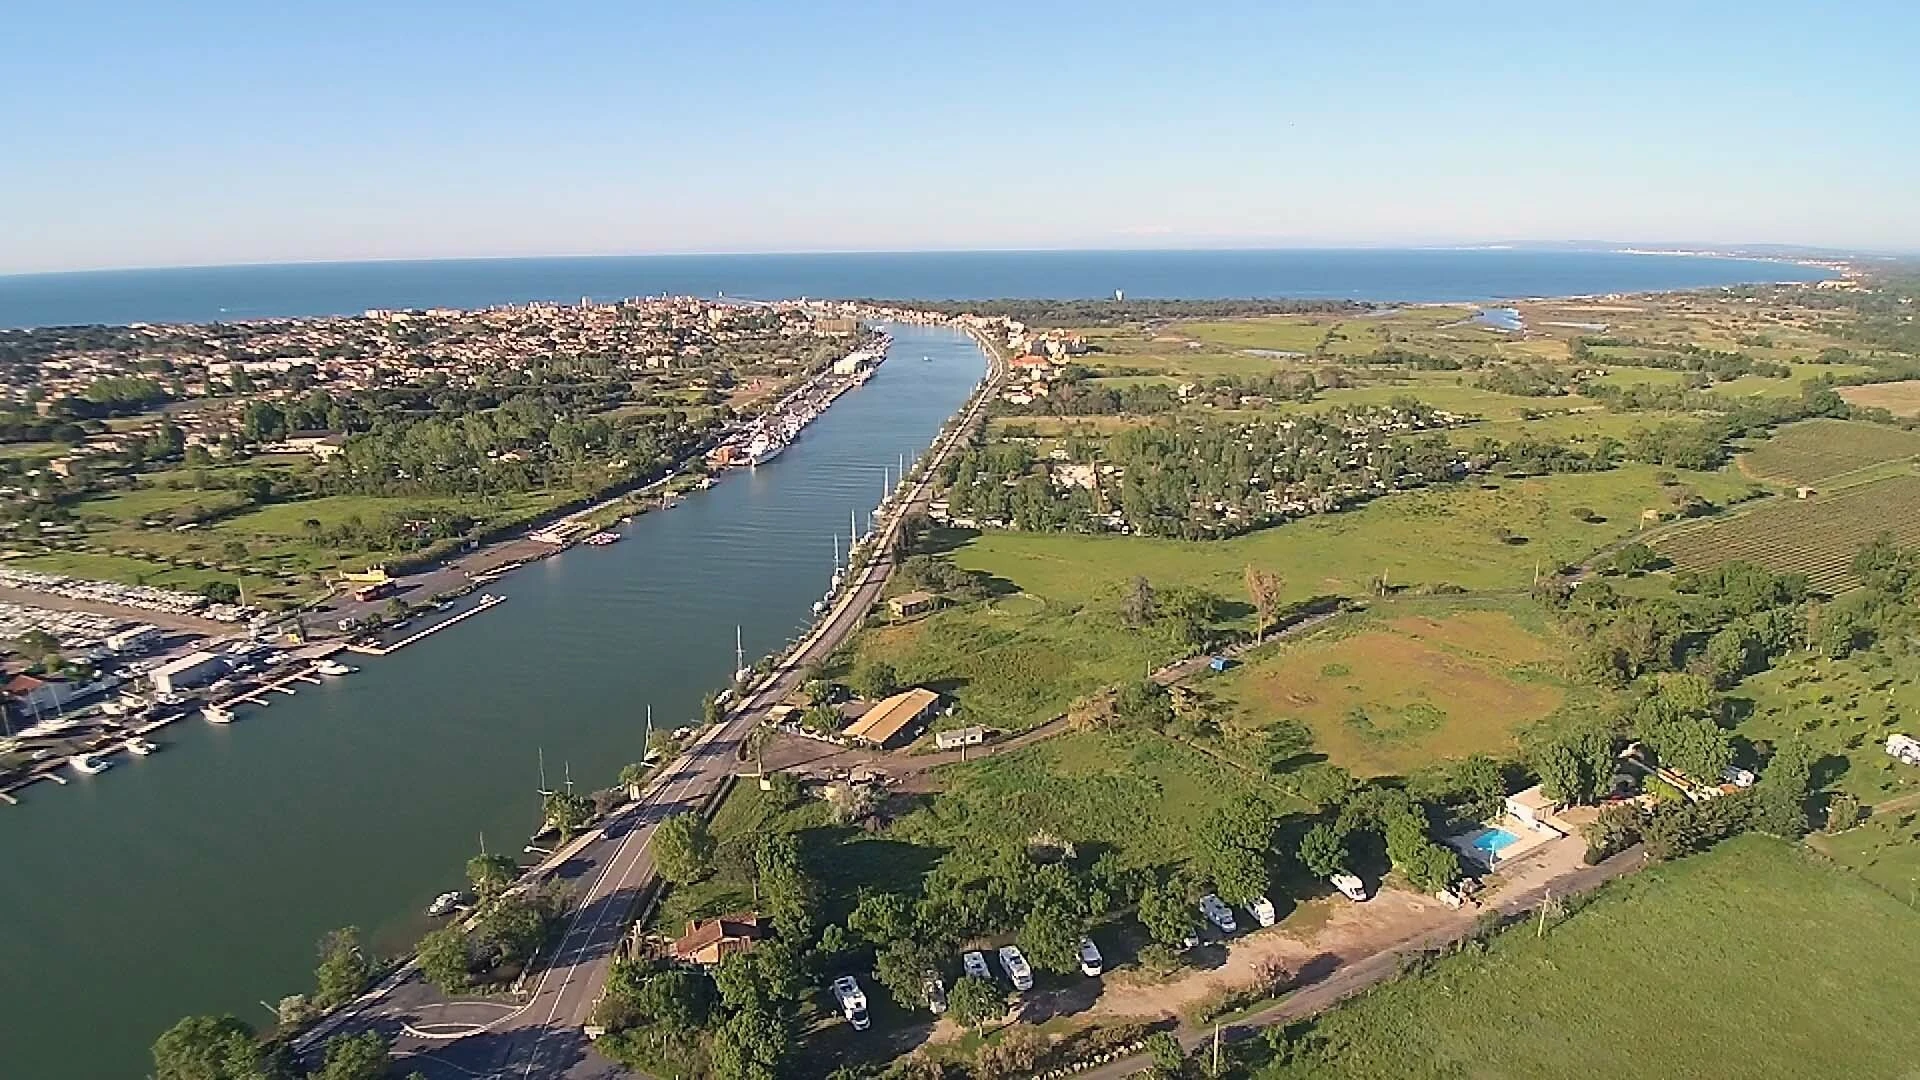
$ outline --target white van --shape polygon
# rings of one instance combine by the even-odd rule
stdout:
[[[1017,947],[1012,944],[999,948],[998,954],[1001,965],[1016,990],[1025,991],[1032,989],[1034,982],[1031,968],[1026,959]]]
[[[1330,883],[1344,895],[1355,902],[1363,902],[1368,899],[1364,883],[1359,877],[1349,874],[1342,873],[1333,875],[1329,879]]]
[[[1083,974],[1088,977],[1096,977],[1102,975],[1104,968],[1104,959],[1091,937],[1081,937],[1078,947],[1079,962]]]

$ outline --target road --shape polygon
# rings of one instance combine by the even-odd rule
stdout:
[[[635,904],[654,871],[649,851],[656,824],[676,812],[699,807],[736,768],[744,740],[766,710],[799,687],[808,666],[824,659],[861,625],[884,588],[893,564],[888,554],[907,514],[925,509],[932,493],[924,478],[890,504],[890,512],[870,543],[868,561],[816,627],[718,723],[697,737],[684,753],[655,775],[638,799],[572,844],[546,876],[572,884],[577,902],[560,942],[522,997],[514,1001],[449,1001],[437,993],[411,964],[294,1044],[304,1054],[333,1032],[377,1029],[389,1038],[405,1070],[417,1070],[429,1079],[565,1077],[584,1080],[627,1075],[625,1070],[594,1053],[584,1033]],[[995,351],[987,388],[976,395],[936,443],[920,476],[928,478],[978,423],[1002,370]]]

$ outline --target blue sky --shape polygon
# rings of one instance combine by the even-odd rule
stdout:
[[[1920,251],[1920,87],[1912,66],[1920,3],[1699,3],[1515,4],[816,3],[410,4],[80,3],[16,7],[0,42],[0,271],[328,259],[707,251],[1206,246],[1326,246],[1565,240],[1808,244]]]

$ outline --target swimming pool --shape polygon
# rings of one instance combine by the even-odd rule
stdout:
[[[1466,846],[1490,865],[1496,860],[1500,852],[1520,840],[1519,836],[1505,829],[1497,827],[1485,827],[1465,837]]]

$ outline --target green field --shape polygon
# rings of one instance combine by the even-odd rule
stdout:
[[[1804,572],[1815,589],[1835,594],[1857,586],[1849,564],[1857,550],[1885,531],[1907,546],[1920,545],[1920,477],[1911,474],[1882,479],[1803,500],[1786,498],[1728,518],[1689,525],[1658,538],[1651,546],[1681,568],[1704,569],[1729,560],[1745,560],[1777,572]]]
[[[1177,742],[1148,732],[1077,732],[1057,736],[1020,750],[940,770],[944,790],[936,802],[900,820],[888,836],[935,850],[994,845],[1046,832],[1074,843],[1109,848],[1133,865],[1162,865],[1181,861],[1198,849],[1201,826],[1231,802],[1258,792],[1288,806],[1272,789]]]
[[[1251,348],[1312,354],[1327,336],[1331,324],[1324,320],[1317,321],[1297,316],[1278,316],[1214,322],[1181,322],[1173,328],[1176,332],[1188,335],[1211,345],[1233,349]]]
[[[1920,433],[1868,423],[1825,419],[1815,419],[1785,426],[1749,453],[1740,456],[1739,466],[1751,475],[1796,484],[1813,485],[1880,464],[1912,458],[1920,454]]]
[[[1260,731],[1282,720],[1296,720],[1312,730],[1314,751],[1359,776],[1409,773],[1430,762],[1482,753],[1512,756],[1517,731],[1546,717],[1564,702],[1572,687],[1561,669],[1569,646],[1538,612],[1521,603],[1479,609],[1438,600],[1381,604],[1352,632],[1316,634],[1296,643],[1282,643],[1259,650],[1230,671],[1200,684],[1232,710],[1225,726],[1228,741],[1256,747]]]
[[[7,565],[35,571],[193,592],[212,582],[238,583],[243,586],[249,600],[292,597],[294,592],[278,579],[253,573],[235,574],[192,567],[177,567],[158,561],[106,553],[61,551],[9,559]]]
[[[1910,1077],[1920,1059],[1920,1027],[1910,1022],[1920,993],[1920,913],[1846,872],[1825,868],[1778,841],[1752,836],[1730,841],[1711,853],[1652,868],[1619,883],[1541,937],[1526,927],[1500,936],[1488,952],[1444,959],[1423,975],[1389,983],[1321,1018],[1310,1050],[1293,1063],[1259,1073],[1266,1080],[1369,1078],[1513,1080],[1668,1080],[1675,1077]]]
[[[1802,653],[1780,659],[1771,669],[1749,677],[1730,693],[1741,718],[1737,732],[1751,741],[1776,741],[1795,734],[1820,755],[1832,789],[1851,793],[1868,806],[1920,795],[1920,769],[1894,761],[1883,749],[1887,735],[1897,732],[1920,734],[1910,719],[1920,712],[1920,657],[1875,649],[1838,660]]]

